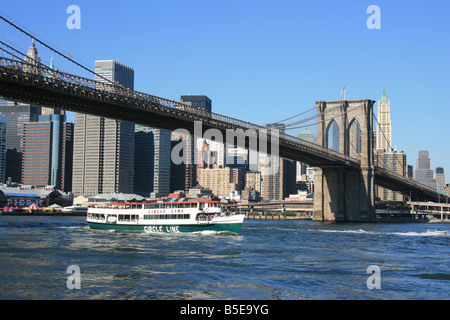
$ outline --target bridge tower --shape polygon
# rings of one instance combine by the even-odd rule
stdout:
[[[375,207],[374,196],[375,192],[374,169],[373,105],[374,101],[368,99],[358,100],[320,101],[316,102],[318,116],[317,139],[316,143],[324,147],[330,148],[349,156],[360,158],[361,166],[357,168],[345,168],[338,166],[329,166],[315,167],[314,206],[314,214],[313,219],[317,221],[370,222],[375,221]]]

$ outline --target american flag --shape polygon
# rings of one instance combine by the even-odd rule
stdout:
[[[344,93],[346,89],[345,86],[340,93],[341,96],[342,94],[343,93]]]

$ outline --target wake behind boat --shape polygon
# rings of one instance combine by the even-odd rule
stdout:
[[[174,201],[167,202],[118,203],[111,203],[102,208],[88,208],[87,219],[88,224],[91,229],[122,230],[129,231],[161,232],[168,233],[209,231],[218,231],[239,234],[244,219],[244,215],[225,212],[222,205],[219,201],[208,200],[204,201]]]
[[[430,231],[429,229],[426,234],[428,235],[443,236],[447,236],[447,231],[437,229]]]

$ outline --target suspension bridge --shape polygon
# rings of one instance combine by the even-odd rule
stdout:
[[[275,134],[265,126],[211,112],[182,103],[129,89],[104,78],[16,25],[12,22],[0,16],[1,20],[9,26],[14,32],[35,45],[44,48],[49,52],[62,58],[67,65],[75,67],[83,73],[91,74],[91,78],[53,68],[40,61],[29,57],[20,47],[6,40],[0,40],[0,97],[10,100],[127,121],[161,129],[174,130],[183,128],[195,135],[195,123],[202,123],[202,134],[209,129],[216,129],[225,136],[227,129],[242,133],[246,138],[246,148],[250,147],[250,139],[255,138],[260,142],[262,138],[267,141],[267,153],[272,152],[270,147],[274,142],[279,144],[278,153],[280,157],[302,162],[315,167],[316,177],[314,200],[314,219],[319,220],[371,221],[375,219],[374,189],[376,185],[404,193],[409,196],[413,195],[414,200],[435,200],[439,198],[438,191],[377,165],[373,142],[373,101],[369,99],[330,101],[317,101],[315,107],[309,110],[316,110],[316,115],[278,128],[285,129],[302,127],[306,121],[314,119],[317,130],[317,142],[313,143],[285,133],[281,130]],[[340,150],[329,149],[328,132],[332,123],[337,123],[340,129]],[[360,130],[359,135],[360,145],[356,148],[352,143],[352,134],[350,129],[356,122]],[[277,122],[272,124],[276,128]]]

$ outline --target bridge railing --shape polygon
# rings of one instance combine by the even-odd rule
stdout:
[[[387,177],[394,178],[398,181],[403,182],[401,183],[407,184],[414,187],[418,190],[421,190],[428,193],[432,194],[436,194],[437,190],[428,186],[427,186],[409,178],[387,169],[380,167],[377,166],[376,169],[378,173]]]
[[[175,109],[187,116],[196,116],[200,120],[208,122],[216,122],[217,124],[230,126],[234,129],[238,129],[247,130],[251,129],[258,130],[257,134],[263,137],[269,138],[267,132],[274,128],[270,128],[223,115],[214,113],[179,102],[132,90],[116,83],[94,80],[62,72],[56,69],[50,68],[42,64],[38,67],[34,64],[22,60],[18,60],[0,57],[0,68],[14,74],[19,74],[39,82],[42,81],[62,86],[73,87],[95,93],[105,94],[120,100],[139,102],[146,104],[151,103],[163,112],[168,109]],[[359,160],[308,141],[292,136],[283,133],[279,133],[279,143],[300,148],[300,149],[322,154],[325,157],[352,164],[358,166]]]

